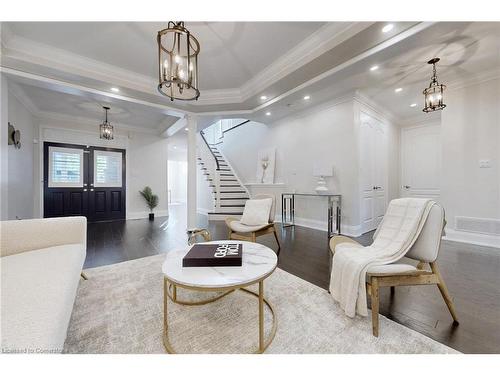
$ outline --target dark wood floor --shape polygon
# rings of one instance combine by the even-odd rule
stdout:
[[[382,290],[380,312],[389,318],[464,353],[500,353],[500,250],[496,249],[453,242],[443,241],[438,263],[455,303],[460,322],[459,326],[455,327],[436,286],[398,287],[392,297],[388,290]],[[146,220],[133,220],[104,223],[92,223],[88,225],[88,246],[85,268],[100,266],[162,253],[186,245],[185,225],[185,207],[172,205],[170,209],[170,217],[157,217],[153,223]],[[278,267],[327,290],[329,283],[329,253],[327,237],[325,232],[300,227],[279,229],[282,247]],[[199,225],[209,229],[214,239],[227,239],[227,232],[224,222],[208,222],[204,216],[200,216]],[[278,248],[272,236],[258,238],[260,242],[274,249]],[[366,246],[371,243],[371,232],[357,239]]]

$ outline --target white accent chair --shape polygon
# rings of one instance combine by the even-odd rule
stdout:
[[[272,199],[272,203],[269,215],[269,219],[267,224],[254,226],[246,225],[236,218],[231,217],[226,219],[226,224],[229,230],[229,239],[241,240],[246,241],[256,242],[256,238],[268,234],[273,233],[278,245],[277,255],[279,256],[280,250],[280,245],[275,226],[274,221],[276,206],[276,200],[274,195],[261,194],[253,197],[252,199]]]
[[[439,271],[436,261],[440,247],[442,234],[445,225],[444,210],[441,206],[435,204],[431,209],[420,234],[410,250],[406,253],[405,257],[415,260],[419,262],[417,266],[398,262],[391,264],[370,267],[367,271],[366,281],[368,293],[371,297],[372,323],[373,335],[378,337],[379,329],[379,287],[391,287],[391,294],[396,286],[423,285],[437,285],[453,319],[455,326],[459,323],[453,302],[445,283]],[[349,237],[341,236],[334,236],[330,241],[330,248],[333,255],[335,252],[335,247],[341,243],[349,243],[356,247],[364,247]],[[424,269],[428,263],[430,270]],[[378,233],[377,230],[374,235],[374,240]]]
[[[1,308],[1,348],[4,353],[55,353],[62,352],[86,254],[87,223],[85,217],[63,217],[61,218],[4,221],[0,222]]]

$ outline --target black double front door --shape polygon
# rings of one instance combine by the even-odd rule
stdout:
[[[125,150],[90,146],[58,143],[44,142],[44,217],[79,216],[86,216],[89,222],[126,219],[125,197],[126,193]]]

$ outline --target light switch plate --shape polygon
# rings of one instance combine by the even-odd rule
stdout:
[[[482,159],[480,160],[479,161],[479,167],[482,168],[491,168],[491,160],[489,159]]]

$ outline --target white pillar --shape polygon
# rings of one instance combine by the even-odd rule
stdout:
[[[196,149],[197,143],[197,117],[190,115],[186,116],[187,124],[187,139],[188,137],[187,163],[188,167],[187,176],[187,228],[190,229],[197,227],[197,159],[197,153]]]

